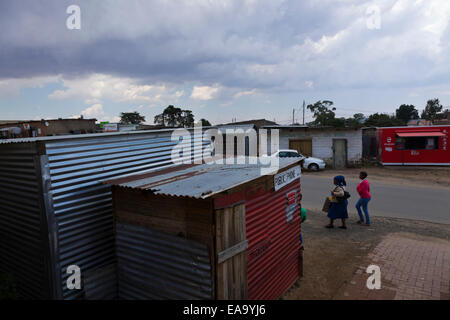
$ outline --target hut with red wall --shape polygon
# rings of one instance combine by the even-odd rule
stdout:
[[[148,173],[104,182],[112,185],[114,213],[118,283],[118,296],[122,299],[277,299],[293,285],[302,273],[302,253],[300,241],[300,192],[301,162],[298,158],[280,159],[279,167],[263,174],[261,164],[227,164],[182,165]]]

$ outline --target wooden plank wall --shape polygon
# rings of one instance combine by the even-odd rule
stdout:
[[[213,206],[211,201],[207,200],[200,200],[188,198],[161,196],[155,195],[148,191],[142,190],[119,188],[113,188],[114,208],[114,217],[116,221],[148,227],[174,235],[188,239],[195,240],[211,245],[213,244]]]
[[[216,210],[216,236],[217,268],[217,299],[222,300],[236,300],[247,299],[248,294],[247,273],[247,250],[248,244],[246,238],[245,209],[245,204],[241,203],[230,207]]]
[[[214,209],[212,200],[203,200],[188,198],[155,195],[148,191],[144,190],[117,187],[113,187],[113,195],[114,217],[115,223],[119,222],[142,226],[187,239],[194,240],[204,243],[208,246],[211,264],[211,279],[213,286],[213,293],[215,296],[215,272],[216,264],[214,216]]]

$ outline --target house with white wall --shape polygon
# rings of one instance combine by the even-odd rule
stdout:
[[[338,168],[351,167],[360,164],[362,160],[362,149],[363,145],[362,140],[362,130],[355,128],[316,127],[311,127],[299,125],[292,125],[286,126],[276,125],[264,126],[264,129],[271,130],[275,129],[279,130],[279,149],[294,149],[306,156],[310,156],[320,158],[326,162],[328,167]]]

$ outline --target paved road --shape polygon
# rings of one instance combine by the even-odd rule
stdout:
[[[372,199],[369,205],[369,213],[373,216],[378,216],[402,218],[421,220],[450,224],[450,189],[443,187],[435,187],[386,183],[377,182],[371,182],[371,191]],[[321,209],[325,198],[329,193],[332,188],[332,177],[316,176],[309,174],[302,176],[301,184],[303,197],[302,206],[311,209]],[[347,183],[347,189],[351,194],[349,201],[349,213],[356,213],[355,204],[359,198],[356,189],[359,179],[346,179]]]

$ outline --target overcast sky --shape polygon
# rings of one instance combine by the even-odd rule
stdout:
[[[414,104],[421,111],[429,98],[439,98],[444,106],[450,105],[450,34],[449,29],[450,1],[446,0],[316,0],[126,0],[67,1],[1,0],[0,5],[0,119],[36,119],[80,116],[115,122],[120,112],[137,111],[146,116],[148,123],[169,104],[192,110],[197,119],[205,118],[216,124],[230,122],[234,118],[241,120],[264,118],[287,124],[292,120],[292,109],[296,108],[295,120],[302,122],[300,108],[304,99],[308,103],[326,99],[334,101],[338,116],[350,117],[355,113],[393,112],[401,103]],[[81,29],[67,29],[67,20],[71,15],[66,12],[69,5],[78,5],[81,10]],[[308,113],[306,121],[312,120]]]

